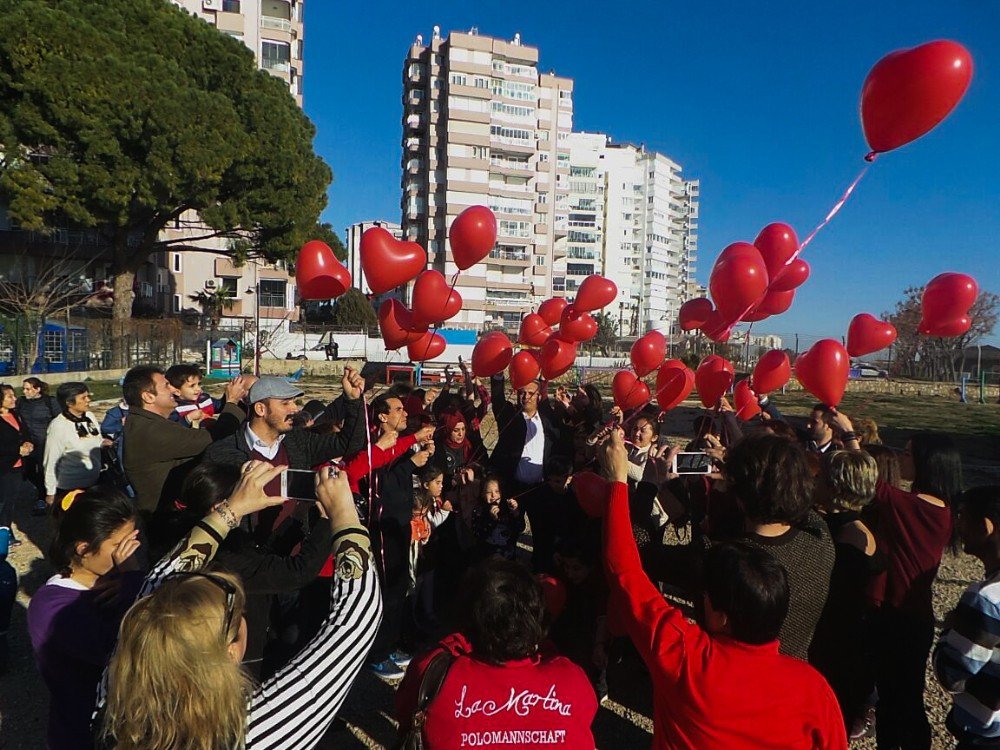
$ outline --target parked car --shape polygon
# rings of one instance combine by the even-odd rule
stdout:
[[[850,371],[850,377],[855,379],[876,378],[888,378],[888,372],[871,364],[862,362],[857,362],[852,364]]]

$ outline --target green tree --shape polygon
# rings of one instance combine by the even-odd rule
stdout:
[[[599,329],[591,343],[595,346],[599,348],[604,356],[609,356],[612,349],[616,347],[619,340],[619,331],[618,320],[609,312],[603,311],[593,315]]]
[[[103,240],[114,277],[114,320],[123,322],[132,311],[134,274],[153,252],[203,239],[224,238],[237,262],[251,255],[289,259],[314,227],[325,202],[331,171],[313,151],[314,127],[294,101],[285,82],[257,68],[252,53],[243,44],[169,2],[157,0],[0,0],[5,32],[0,37],[0,195],[13,219],[26,229],[43,230],[66,226],[94,228]],[[198,218],[197,237],[166,239],[161,231],[182,219]]]
[[[347,256],[347,250],[340,238],[329,222],[317,222],[315,229],[309,239],[321,240],[327,244],[332,250],[337,259],[342,262],[346,260]]]
[[[354,327],[373,328],[377,326],[378,320],[372,305],[361,291],[352,287],[343,295],[337,299],[333,312],[331,321],[334,326],[343,327]]]

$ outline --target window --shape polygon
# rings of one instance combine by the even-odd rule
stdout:
[[[547,257],[543,255],[536,255],[535,258],[535,266],[545,266],[547,263]]]
[[[486,89],[490,88],[490,79],[478,76],[474,78],[474,86],[477,88]]]
[[[241,13],[241,4],[240,0],[222,0],[222,8],[223,12],[237,13]]]
[[[178,273],[182,271],[182,267],[181,254],[176,252],[172,254],[172,271]]]
[[[452,85],[467,85],[467,76],[463,74],[456,73],[452,73],[449,80]]]
[[[63,363],[64,333],[60,330],[48,330],[43,333],[44,359],[50,363]]]
[[[267,70],[290,71],[290,44],[268,40],[263,40],[261,50],[261,64],[263,68]]]
[[[220,280],[220,291],[223,292],[225,297],[231,299],[235,299],[239,297],[238,286],[239,279],[236,277],[222,277]]]
[[[175,294],[173,297],[173,304],[172,309],[175,314],[181,312],[182,300],[180,295]]]
[[[261,307],[273,307],[285,309],[286,305],[286,289],[287,285],[284,280],[270,279],[261,279],[259,282],[260,296],[259,303]]]
[[[498,223],[498,234],[506,236],[525,238],[530,238],[532,233],[531,230],[531,222],[521,221],[500,220]]]

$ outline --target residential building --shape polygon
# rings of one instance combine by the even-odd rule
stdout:
[[[401,228],[405,238],[420,243],[428,252],[429,266],[451,278],[458,270],[451,258],[448,230],[455,217],[470,205],[486,205],[495,212],[498,223],[498,243],[486,261],[459,273],[456,287],[464,299],[463,310],[448,325],[477,329],[493,325],[516,326],[522,315],[545,298],[566,293],[565,259],[568,225],[569,153],[566,141],[573,127],[573,80],[538,71],[539,49],[522,44],[519,35],[508,41],[479,35],[475,29],[443,38],[436,26],[427,45],[419,35],[409,50],[403,67],[402,170]]]
[[[351,275],[353,285],[365,294],[370,295],[372,291],[365,278],[361,267],[360,252],[361,237],[367,230],[378,226],[389,232],[395,239],[400,240],[403,236],[402,228],[398,223],[382,220],[371,220],[354,223],[347,227],[345,234],[347,254],[347,268]]]
[[[639,335],[653,329],[668,332],[676,321],[679,306],[696,292],[697,226],[700,183],[681,178],[681,167],[667,157],[639,146],[612,143],[607,135],[596,133],[573,133],[566,139],[570,155],[570,167],[566,292],[569,297],[584,277],[597,272],[617,283],[620,298],[608,310],[619,317],[622,335]]]

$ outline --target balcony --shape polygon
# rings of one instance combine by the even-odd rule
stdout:
[[[528,266],[531,261],[528,253],[521,251],[494,249],[488,256],[488,262],[504,265]]]
[[[291,21],[287,19],[269,16],[261,16],[260,21],[261,28],[290,32],[292,27],[291,25]]]
[[[526,308],[530,306],[531,302],[530,298],[527,296],[516,298],[499,297],[494,295],[487,294],[485,299],[488,304],[501,307],[511,307]]]
[[[271,73],[286,74],[290,74],[291,68],[290,61],[274,59],[263,59],[261,65],[263,69]]]

